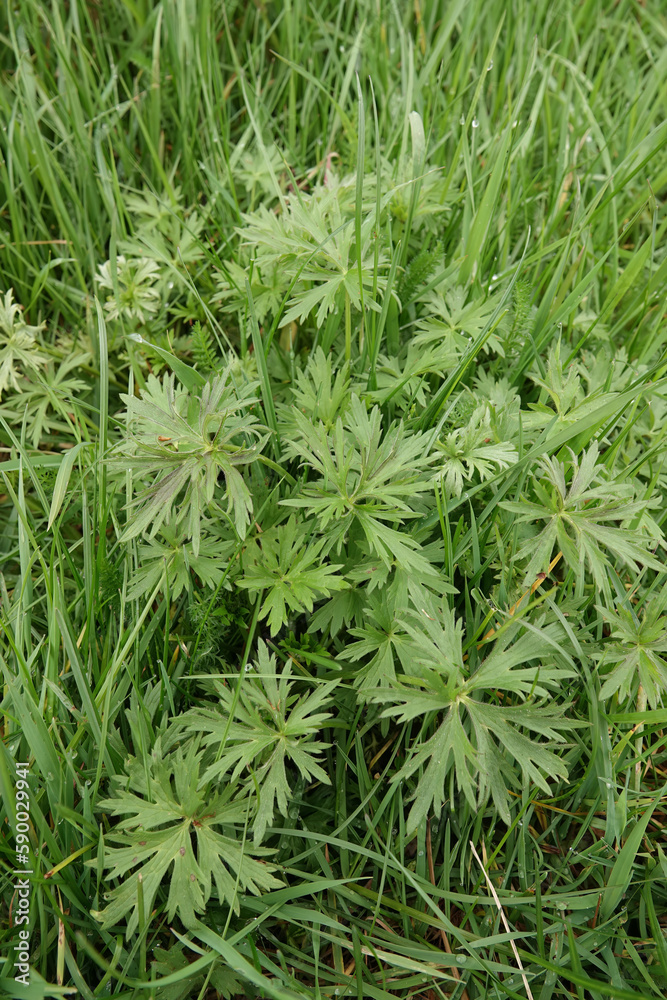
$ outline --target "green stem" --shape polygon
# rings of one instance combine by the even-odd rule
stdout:
[[[642,766],[641,757],[643,746],[643,739],[641,735],[644,728],[643,723],[637,727],[637,732],[640,734],[635,744],[637,759],[635,766],[635,772],[634,779],[635,791],[640,792]],[[637,699],[637,712],[640,713],[646,711],[647,705],[647,694],[642,685],[640,683]]]
[[[345,298],[345,358],[348,363],[351,359],[351,306],[349,294],[346,289]]]

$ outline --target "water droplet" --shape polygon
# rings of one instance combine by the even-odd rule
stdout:
[[[477,119],[475,118],[473,118],[472,125],[473,128],[477,128],[479,125],[479,123]]]
[[[47,780],[52,781],[54,780],[54,776],[52,772],[48,772],[47,779]]]
[[[592,143],[593,140],[591,136],[587,136],[586,141],[588,143]]]
[[[513,129],[517,127],[519,121],[515,120],[512,125],[512,127]]]
[[[457,963],[463,965],[461,964],[465,964],[466,958],[462,955],[458,955],[456,958]]]
[[[250,672],[252,669],[252,664],[246,664],[245,669],[246,672]]]
[[[90,787],[92,784],[92,780],[90,779],[86,779],[85,784],[86,787]]]
[[[493,274],[491,280],[494,282],[498,280],[499,279],[499,275],[497,274]]]
[[[174,282],[172,281],[171,280],[168,284],[168,288],[171,289],[173,289],[174,285]]]
[[[214,142],[212,143],[217,143],[219,142],[219,138],[216,136],[214,136],[212,141]]]
[[[493,61],[494,60],[491,60],[488,65],[487,68],[487,72],[488,72],[492,69],[494,64]]]
[[[461,125],[465,125],[466,119],[464,114],[461,114],[459,121],[459,122]]]
[[[418,856],[420,857],[424,856],[424,852],[425,851],[421,850],[418,852]]]

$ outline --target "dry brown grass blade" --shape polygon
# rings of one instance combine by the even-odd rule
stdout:
[[[504,926],[507,933],[512,934],[503,909],[492,881],[489,876],[485,867],[472,841],[469,841],[473,853],[484,875],[488,886],[491,892],[501,917]],[[517,949],[514,940],[510,938],[510,944],[512,948],[529,1000],[534,1000],[520,957]]]

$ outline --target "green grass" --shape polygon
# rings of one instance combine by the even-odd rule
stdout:
[[[355,2],[214,3],[191,0],[18,1],[0,19],[0,663],[2,673],[0,994],[11,997],[270,998],[661,998],[667,989],[666,739],[667,279],[665,196],[667,189],[667,18],[660,2]],[[14,981],[21,908],[15,870],[29,858],[29,987]],[[17,819],[17,790],[28,793],[29,831]]]

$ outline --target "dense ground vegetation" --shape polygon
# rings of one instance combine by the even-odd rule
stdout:
[[[666,735],[667,295],[667,19],[661,2],[398,0],[226,3],[203,0],[18,1],[0,16],[0,612],[2,841],[0,993],[20,997],[286,998],[661,998],[667,989]],[[17,866],[30,864],[29,986],[16,983]]]

